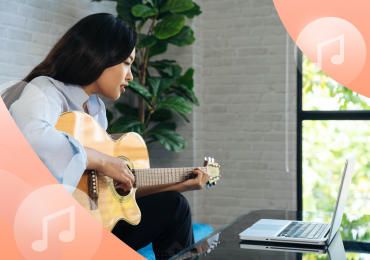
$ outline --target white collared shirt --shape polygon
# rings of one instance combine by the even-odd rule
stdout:
[[[97,120],[106,131],[108,124],[104,102],[94,93],[90,98],[80,85],[65,84],[52,78],[44,76],[41,76],[34,79],[26,85],[19,99],[10,106],[9,111],[15,122],[30,145],[41,160],[59,182],[74,187],[76,187],[87,165],[87,158],[86,153],[81,143],[68,134],[55,129],[55,125],[61,114],[67,111],[80,111],[84,112],[83,105],[86,102],[89,114]],[[74,190],[68,190],[71,194]]]

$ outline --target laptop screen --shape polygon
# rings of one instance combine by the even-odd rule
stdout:
[[[328,243],[329,245],[335,235],[341,224],[342,219],[349,190],[353,173],[357,155],[352,155],[347,159],[346,164],[344,168],[344,172],[342,178],[335,209],[331,226]]]

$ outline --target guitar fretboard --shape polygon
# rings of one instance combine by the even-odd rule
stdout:
[[[134,186],[136,188],[141,187],[158,185],[163,184],[178,183],[183,182],[189,179],[195,178],[197,175],[193,174],[193,171],[197,169],[197,167],[188,167],[186,168],[160,168],[150,169],[152,168],[144,169],[135,169],[132,171],[135,177],[135,181]],[[207,172],[207,167],[198,167],[203,171]]]

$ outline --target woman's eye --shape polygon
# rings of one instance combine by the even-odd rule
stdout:
[[[126,65],[130,66],[130,63],[125,63]]]

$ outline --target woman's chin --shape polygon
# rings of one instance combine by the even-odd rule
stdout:
[[[111,99],[115,100],[119,99],[119,98],[121,94],[122,93],[118,93],[118,95],[117,95],[113,98]]]

